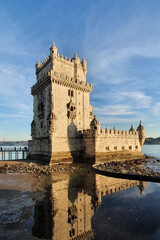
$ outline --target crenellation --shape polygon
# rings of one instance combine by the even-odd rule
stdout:
[[[114,134],[117,135],[118,135],[118,130],[114,130]]]
[[[101,129],[101,134],[104,135],[105,133],[105,129]]]
[[[132,133],[134,132],[123,131],[119,130],[105,129],[100,129],[100,134],[103,135],[105,134],[107,137],[113,137],[122,138],[120,137],[134,138],[134,137],[137,138],[138,136],[138,132]]]
[[[49,55],[40,65],[39,59],[36,65],[36,74],[40,72],[45,66],[46,68],[46,66],[50,61],[51,59]]]

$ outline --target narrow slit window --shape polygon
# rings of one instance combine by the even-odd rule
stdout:
[[[73,98],[74,94],[73,89],[71,92],[71,95]]]

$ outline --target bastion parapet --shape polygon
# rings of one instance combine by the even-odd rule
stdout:
[[[107,159],[110,154],[114,153],[132,154],[142,156],[141,149],[145,139],[145,131],[141,121],[136,131],[134,129],[132,125],[129,131],[118,130],[114,129],[101,129],[100,124],[95,115],[93,118],[93,109],[90,103],[90,94],[92,91],[92,85],[86,81],[87,63],[83,57],[81,61],[78,57],[76,53],[72,59],[66,57],[60,56],[54,43],[50,49],[50,54],[41,64],[39,60],[36,64],[36,82],[31,89],[31,93],[34,98],[34,117],[31,126],[31,133],[32,139],[29,143],[29,154],[31,158],[39,158],[48,161],[50,164],[61,161],[74,161],[78,160],[83,161],[90,161],[95,162],[100,160],[100,158]]]

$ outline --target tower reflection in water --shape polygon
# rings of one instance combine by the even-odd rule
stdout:
[[[36,201],[35,207],[34,218],[34,226],[32,232],[34,236],[41,238],[45,238],[55,240],[62,240],[94,239],[94,232],[91,226],[91,219],[95,212],[101,204],[101,200],[102,196],[120,191],[137,185],[142,193],[146,183],[141,181],[130,180],[114,178],[103,176],[97,174],[91,173],[87,175],[63,174],[60,173],[56,174],[50,176],[51,185],[47,191],[43,201]]]

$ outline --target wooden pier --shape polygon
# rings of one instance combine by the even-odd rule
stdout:
[[[20,147],[10,148],[6,148],[0,147],[0,160],[15,160],[26,159],[28,154],[28,148],[26,147],[22,148]]]

